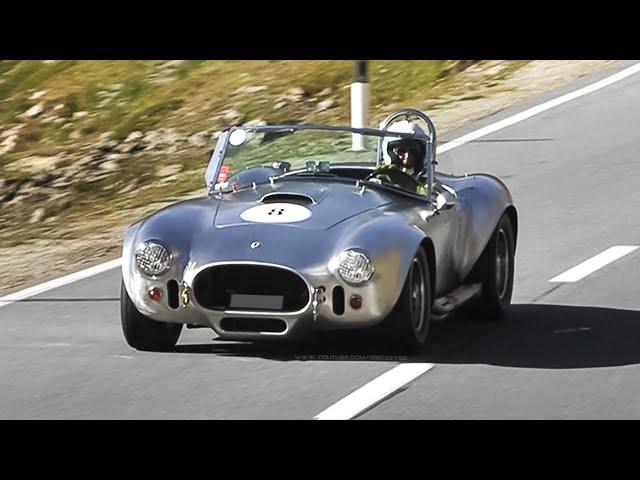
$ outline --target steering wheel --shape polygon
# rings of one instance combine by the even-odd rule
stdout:
[[[400,175],[410,181],[415,187],[416,190],[420,184],[413,176],[399,169],[389,169],[391,170],[381,172],[375,171],[368,175],[363,181],[369,181],[378,176],[385,177],[389,180],[386,182],[401,188],[406,189],[406,186],[396,182],[394,182],[392,176]]]

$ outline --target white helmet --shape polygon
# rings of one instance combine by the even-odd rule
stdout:
[[[414,170],[419,173],[424,167],[424,160],[426,152],[426,143],[424,140],[412,139],[403,139],[400,137],[392,137],[384,137],[382,145],[382,151],[384,160],[384,164],[389,165],[398,161],[397,157],[392,151],[397,144],[404,142],[409,142],[417,145],[420,150],[418,155],[418,159],[419,164],[415,166]],[[405,120],[393,123],[387,130],[391,132],[406,133],[426,138],[428,137],[422,128],[415,123]],[[383,124],[379,127],[383,129]]]

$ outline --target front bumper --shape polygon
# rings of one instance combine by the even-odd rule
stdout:
[[[224,262],[197,267],[189,262],[183,272],[170,271],[160,279],[150,279],[140,274],[134,265],[123,266],[126,287],[130,297],[140,312],[157,321],[195,325],[212,328],[222,338],[236,340],[294,339],[319,331],[366,328],[378,324],[389,314],[396,302],[399,292],[397,285],[389,285],[382,273],[385,268],[377,268],[373,278],[365,285],[356,287],[346,284],[328,267],[320,268],[316,267],[305,270],[294,270],[287,266],[252,262]],[[193,289],[194,279],[203,270],[215,266],[228,264],[257,265],[291,270],[303,279],[309,290],[309,301],[304,308],[295,312],[227,310],[213,310],[205,308],[196,301]],[[166,292],[167,281],[174,278],[180,286],[180,300],[178,308],[171,308],[166,294],[157,302],[150,299],[147,293],[153,286]],[[278,331],[260,330],[260,322],[268,323],[274,320],[279,320],[284,327]],[[362,306],[358,309],[352,309],[348,301],[353,294],[362,297]],[[341,287],[344,311],[335,308],[334,294],[338,296]],[[238,324],[242,324],[248,318],[253,326],[251,331],[238,331]],[[228,325],[234,325],[233,331],[229,329]]]

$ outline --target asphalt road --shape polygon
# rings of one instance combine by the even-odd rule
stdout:
[[[571,101],[440,156],[441,170],[457,173],[487,172],[500,176],[511,190],[521,216],[513,304],[507,319],[497,324],[473,317],[450,320],[434,325],[427,350],[414,358],[376,356],[375,339],[361,345],[356,334],[324,337],[308,348],[294,349],[217,341],[209,330],[184,330],[176,353],[143,353],[130,349],[124,341],[119,324],[119,270],[110,271],[0,308],[0,418],[187,419],[309,419],[382,374],[402,363],[434,363],[432,368],[396,394],[357,417],[363,419],[640,418],[640,299],[635,291],[640,282],[640,248],[574,283],[549,283],[552,278],[614,245],[640,245],[640,223],[636,221],[640,202],[640,107],[640,73],[603,89]],[[443,142],[604,78],[634,63],[621,62],[608,69],[446,136]]]

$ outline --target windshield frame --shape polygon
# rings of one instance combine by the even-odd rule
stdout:
[[[308,130],[331,131],[379,137],[376,163],[379,167],[383,162],[383,153],[381,147],[384,137],[392,137],[406,139],[416,139],[426,142],[427,146],[424,163],[426,167],[427,187],[428,197],[432,198],[433,171],[435,163],[435,158],[430,159],[435,151],[434,145],[435,135],[430,136],[390,131],[381,129],[365,128],[358,128],[342,126],[317,125],[311,124],[291,125],[286,124],[282,125],[234,126],[224,131],[219,138],[205,173],[205,182],[211,196],[215,191],[215,182],[219,177],[228,147],[231,135],[234,131],[241,130],[251,133],[289,131],[294,132]]]

